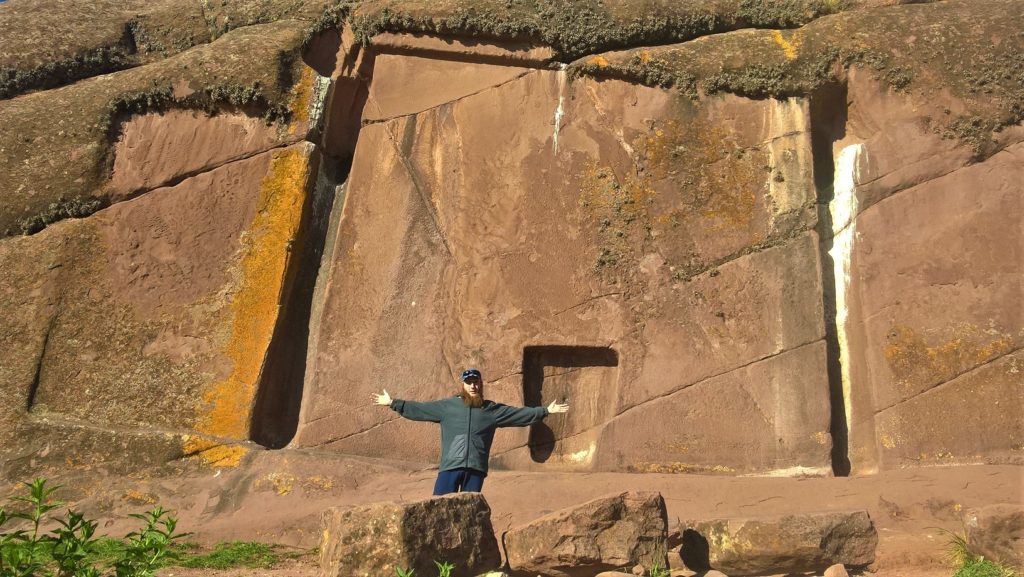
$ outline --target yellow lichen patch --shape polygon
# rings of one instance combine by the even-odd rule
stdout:
[[[289,494],[293,490],[296,477],[290,474],[284,473],[272,473],[256,481],[255,486],[257,490],[262,489],[268,485],[277,495],[282,496]]]
[[[610,166],[600,166],[595,162],[589,163],[581,177],[580,202],[586,207],[598,212],[614,213],[628,219],[633,219],[643,211],[648,200],[655,194],[648,181],[627,173],[621,181]]]
[[[134,505],[141,505],[154,504],[158,502],[158,498],[154,495],[149,493],[144,493],[138,490],[132,489],[128,489],[122,496],[122,500]]]
[[[690,452],[691,448],[690,444],[686,442],[680,441],[666,443],[665,449],[669,451],[681,453],[686,453]]]
[[[697,118],[684,121],[669,120],[654,128],[637,142],[635,147],[644,157],[644,164],[653,180],[669,180],[679,187],[681,205],[656,219],[678,222],[680,218],[695,214],[712,221],[714,229],[746,229],[754,218],[758,194],[767,190],[768,174],[760,168],[767,163],[763,151],[741,148],[732,135],[721,125]]]
[[[904,395],[913,394],[925,387],[944,382],[1012,350],[1014,343],[1012,336],[992,328],[982,329],[969,322],[929,333],[942,333],[940,338],[927,338],[911,328],[903,325],[893,325],[887,334],[887,344],[884,350],[884,356],[892,372],[896,386]]]
[[[629,171],[620,179],[611,166],[601,166],[596,162],[590,162],[579,176],[580,206],[590,212],[598,223],[598,234],[601,247],[596,266],[598,270],[615,266],[624,261],[632,262],[636,260],[641,249],[646,228],[648,206],[655,193],[648,178]]]
[[[650,62],[652,58],[650,52],[647,50],[641,50],[639,56],[639,60],[641,64],[646,64]]]
[[[586,65],[595,66],[602,68],[608,67],[610,64],[606,58],[602,56],[594,56],[586,61]]]
[[[644,473],[667,473],[671,474],[690,473],[707,473],[730,474],[737,472],[733,468],[722,465],[708,465],[677,462],[660,463],[644,462],[631,464],[628,468],[629,472]]]
[[[795,60],[799,55],[799,50],[803,40],[799,31],[793,34],[792,41],[787,40],[784,36],[782,32],[778,30],[772,31],[772,36],[774,40],[782,49],[787,60]]]
[[[235,467],[239,465],[242,459],[248,452],[247,448],[236,445],[226,445],[210,439],[189,436],[183,439],[183,450],[186,456],[197,456],[211,466],[224,467]]]
[[[299,80],[292,88],[292,96],[290,104],[290,110],[292,114],[292,118],[294,122],[303,121],[308,119],[310,104],[313,96],[314,80],[314,70],[308,67],[304,67]]]
[[[886,449],[891,449],[896,447],[896,442],[892,436],[887,433],[883,433],[880,438],[880,441],[883,447],[888,448]]]
[[[333,479],[317,475],[308,477],[304,482],[304,487],[308,489],[324,490],[328,490],[332,489],[334,485],[334,481]]]
[[[237,286],[232,303],[233,320],[230,338],[223,352],[233,363],[233,369],[228,378],[213,385],[203,396],[208,411],[199,418],[197,429],[201,433],[233,439],[243,439],[247,437],[256,387],[276,322],[293,243],[296,239],[305,204],[309,159],[302,150],[293,148],[275,153],[268,173],[261,184],[255,216],[243,238]]]
[[[812,439],[820,445],[824,445],[828,444],[829,440],[829,435],[827,432],[819,431],[812,434]]]

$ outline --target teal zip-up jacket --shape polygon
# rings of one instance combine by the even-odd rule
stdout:
[[[549,414],[545,407],[514,407],[486,400],[481,408],[466,407],[460,395],[430,402],[419,402],[394,399],[390,407],[406,419],[441,423],[441,446],[440,471],[464,468],[474,469],[487,475],[489,454],[496,429],[502,427],[521,427],[540,422]]]

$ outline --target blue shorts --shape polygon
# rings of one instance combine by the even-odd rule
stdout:
[[[440,471],[436,480],[433,495],[437,496],[442,495],[459,492],[480,492],[486,475],[482,472],[474,469],[463,468],[450,470]]]

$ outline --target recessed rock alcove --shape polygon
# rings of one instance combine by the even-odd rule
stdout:
[[[618,390],[618,352],[608,347],[548,345],[524,347],[523,372],[524,401],[527,406],[546,406],[553,401],[568,402],[571,406],[569,413],[530,427],[529,443],[531,458],[536,462],[546,462],[554,455],[562,457],[559,441],[589,431],[613,416]]]

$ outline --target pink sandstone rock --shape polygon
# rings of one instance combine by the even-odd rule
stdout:
[[[551,514],[526,525],[509,531],[503,536],[508,565],[515,571],[557,577],[569,577],[587,575],[618,567],[631,567],[638,563],[650,567],[655,561],[663,567],[667,565],[664,557],[666,549],[666,517],[664,501],[660,494],[636,492],[601,498]]]
[[[383,573],[392,574],[398,569],[424,574],[436,572],[435,561],[454,563],[452,577],[470,577],[498,567],[500,563],[500,554],[491,523],[489,505],[480,493],[461,493],[409,503],[379,503],[353,508],[335,508],[327,510],[322,516],[321,575],[335,577],[374,577]]]

